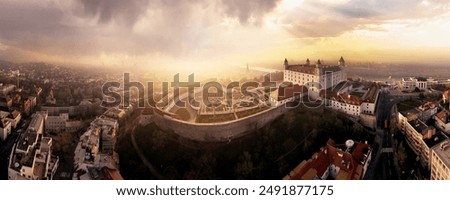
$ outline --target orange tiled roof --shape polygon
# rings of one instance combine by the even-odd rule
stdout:
[[[364,95],[364,99],[361,101],[371,103],[375,103],[376,98],[378,93],[378,86],[375,84],[373,84],[369,89],[365,96]]]
[[[445,123],[449,122],[449,115],[448,113],[445,109],[440,112],[436,114],[437,119],[438,118]]]
[[[360,98],[354,95],[352,95],[344,93],[341,94],[333,91],[327,90],[321,90],[319,96],[320,94],[320,97],[324,98],[341,102],[352,105],[361,105],[361,101]]]
[[[332,165],[338,166],[340,170],[335,179],[347,179],[345,180],[361,179],[363,172],[363,163],[360,162],[365,159],[365,151],[369,148],[369,144],[360,143],[356,142],[352,148],[352,152],[346,152],[335,147],[334,141],[330,139],[327,143],[327,145],[318,152],[314,154],[310,160],[303,162],[292,171],[286,178],[289,179],[293,179],[297,180],[302,179],[310,179],[318,177],[322,177],[326,170]],[[316,176],[312,176],[313,171]]]
[[[305,86],[301,86],[297,84],[296,84],[292,86],[280,86],[278,90],[278,101],[280,101],[293,97],[294,95],[298,95],[302,93],[306,93],[308,90]]]
[[[314,75],[315,75],[316,71],[315,73],[315,66],[313,65],[289,65],[287,69],[287,70],[303,73]]]

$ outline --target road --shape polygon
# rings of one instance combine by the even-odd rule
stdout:
[[[386,119],[389,123],[392,116],[392,111],[398,100],[389,96],[389,93],[385,92],[381,92],[378,101],[376,114],[377,116],[377,123],[376,136],[373,147],[374,146],[372,154],[372,160],[370,165],[365,175],[364,179],[373,180],[396,180],[400,178],[394,165],[394,149],[397,149],[394,146],[392,134],[389,132],[389,128],[384,129],[384,123]]]
[[[134,134],[134,130],[135,130],[134,128],[130,134],[131,136],[131,141],[134,148],[136,152],[145,166],[146,166],[153,175],[159,179],[164,179],[163,177],[154,166],[145,156],[141,149],[139,147],[137,143]]]
[[[126,123],[123,123],[120,134],[130,134],[131,140],[133,147],[144,165],[146,166],[153,175],[159,179],[164,179],[164,178],[159,172],[155,166],[147,159],[143,152],[138,145],[134,134],[135,133],[135,129],[139,126],[139,119],[141,110],[138,110],[133,113],[126,121]]]
[[[8,136],[6,140],[1,143],[0,154],[0,166],[1,164],[0,171],[0,179],[2,180],[6,180],[8,176],[7,173],[8,170],[7,170],[9,162],[9,157],[13,146],[17,139],[19,138],[20,134],[15,131],[13,131],[11,135]]]
[[[4,180],[8,179],[8,171],[9,157],[12,150],[13,145],[16,143],[19,138],[21,134],[25,129],[28,126],[29,120],[23,120],[17,127],[17,129],[12,131],[11,135],[9,135],[5,141],[1,142],[0,147],[0,180]]]

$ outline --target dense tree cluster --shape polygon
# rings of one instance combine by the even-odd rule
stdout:
[[[171,133],[166,133],[154,125],[137,128],[135,134],[138,144],[148,159],[160,172],[167,179],[280,179],[301,162],[305,159],[309,159],[312,154],[320,149],[330,137],[341,143],[350,138],[363,141],[369,138],[361,125],[356,124],[335,112],[320,108],[316,109],[298,108],[288,112],[270,124],[242,138],[236,139],[228,143],[201,143],[188,140]],[[117,149],[120,155],[121,174],[127,179],[156,179],[142,163],[130,142],[129,133],[122,135],[117,144]]]

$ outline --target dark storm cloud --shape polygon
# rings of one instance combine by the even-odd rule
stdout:
[[[277,4],[281,0],[222,0],[223,5],[224,3],[226,14],[232,17],[237,17],[241,23],[246,24],[252,16],[258,22],[264,14],[271,11],[275,8]]]
[[[306,0],[296,12],[287,13],[283,21],[291,26],[286,29],[296,37],[332,37],[337,36],[345,32],[369,25],[378,25],[390,20],[413,19],[431,17],[439,15],[447,11],[444,6],[449,3],[441,0],[428,0],[435,7],[427,8],[422,5],[422,0],[359,0],[352,0],[342,4],[322,4],[314,0]],[[378,29],[380,32],[384,29]]]
[[[109,22],[113,20],[121,21],[130,24],[132,24],[137,21],[142,14],[147,10],[148,6],[157,5],[166,5],[164,11],[169,13],[173,10],[170,8],[178,8],[182,5],[188,7],[194,4],[204,4],[213,2],[215,1],[201,0],[190,0],[186,1],[174,0],[131,0],[127,1],[121,0],[80,0],[84,14],[89,17],[98,17],[99,22]],[[237,17],[241,23],[246,24],[251,17],[258,21],[266,13],[274,9],[280,0],[223,0],[214,2],[224,7],[225,15],[232,17]],[[185,12],[189,12],[189,9],[182,9],[170,16],[176,18],[181,19]]]
[[[341,14],[348,17],[353,18],[363,18],[372,17],[378,15],[379,15],[380,12],[375,10],[373,10],[368,7],[363,8],[359,8],[353,5],[349,6],[342,6],[336,7],[336,11]]]
[[[178,54],[208,45],[207,41],[214,39],[215,33],[211,28],[218,25],[224,17],[238,18],[242,25],[248,25],[249,19],[259,22],[264,15],[274,9],[279,0],[249,0],[245,1],[233,0],[219,0],[215,1],[199,0],[87,0],[62,1],[54,0],[46,1],[22,2],[5,0],[0,2],[0,42],[15,49],[50,54],[57,54],[65,56],[78,56],[98,54],[102,52],[109,53],[120,53],[136,55],[151,53]],[[136,31],[136,25],[145,26],[144,30]]]
[[[79,2],[81,5],[83,14],[88,17],[96,17],[100,23],[107,23],[113,20],[125,24],[132,25],[144,14],[147,9],[149,4],[149,0],[80,0]]]
[[[53,7],[31,5],[8,2],[0,2],[0,42],[7,45],[30,51],[41,51],[43,50],[55,53],[62,50],[54,45],[63,44],[70,54],[71,51],[71,46],[74,44],[72,39],[76,38],[79,31],[77,28],[63,24],[61,21],[65,16],[64,12]]]
[[[398,0],[394,1],[390,0],[378,0],[374,1],[362,0],[352,0],[344,4],[335,6],[330,8],[332,12],[333,11],[346,17],[353,18],[364,18],[381,17],[381,18],[393,16],[401,16],[408,17],[404,15],[406,14],[413,10],[423,1],[419,0]]]
[[[226,29],[219,26],[224,17],[239,19],[240,26],[245,27],[249,26],[258,27],[265,15],[273,11],[281,0],[147,0],[46,0],[40,1],[34,0],[24,1],[0,0],[0,43],[17,51],[30,52],[36,52],[64,57],[96,56],[102,53],[115,53],[129,55],[142,55],[155,53],[173,56],[190,53],[200,49],[207,49],[220,39],[216,36]],[[416,0],[352,0],[344,4],[328,4],[315,0],[304,0],[300,7],[280,14],[280,23],[289,24],[287,30],[297,37],[321,37],[338,36],[344,32],[371,24],[380,24],[390,20],[439,15],[442,11],[434,8],[442,4],[449,4],[444,0],[428,0],[434,9],[426,9],[420,6],[422,1]]]

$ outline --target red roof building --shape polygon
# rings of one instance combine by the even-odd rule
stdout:
[[[369,145],[364,143],[355,142],[352,140],[347,140],[346,144],[336,145],[333,140],[329,139],[326,146],[322,147],[320,151],[315,153],[312,158],[299,164],[299,165],[282,179],[288,180],[305,180],[324,179],[347,180],[357,180],[362,179],[370,161],[371,153],[371,149]]]

